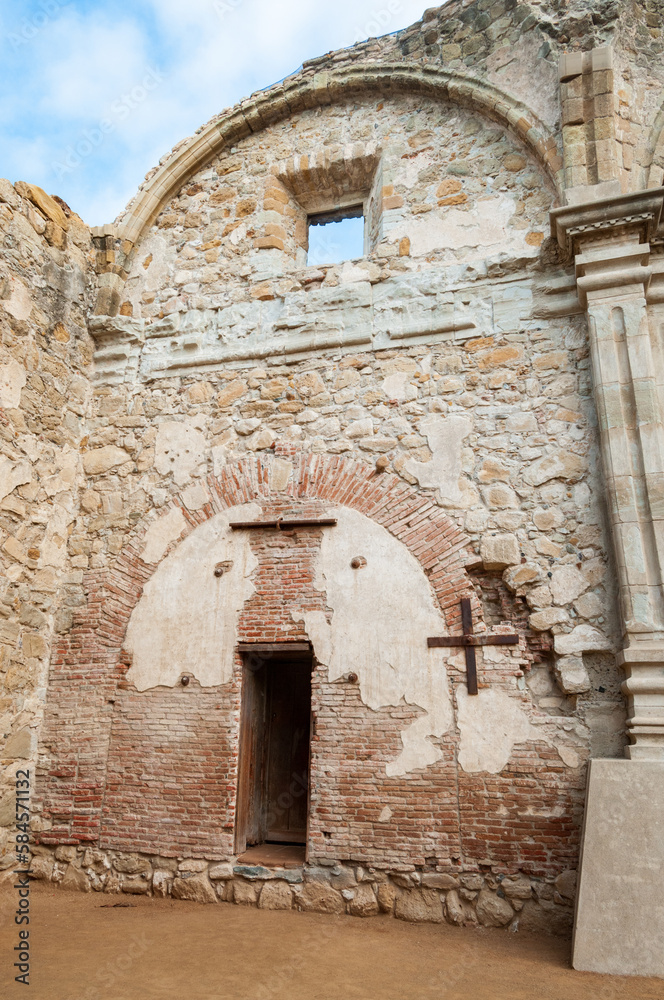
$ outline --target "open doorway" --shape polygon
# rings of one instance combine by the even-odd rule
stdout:
[[[312,653],[307,643],[284,644],[256,644],[254,649],[244,648],[238,791],[235,850],[239,855],[251,848],[254,864],[296,856],[303,861],[306,842],[309,805],[309,779]],[[254,848],[260,848],[261,862]]]

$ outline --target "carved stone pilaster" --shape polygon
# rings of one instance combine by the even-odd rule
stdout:
[[[628,703],[629,759],[664,759],[664,418],[659,370],[661,345],[649,313],[649,288],[654,275],[659,280],[659,266],[652,267],[649,240],[656,235],[662,214],[664,188],[555,210],[552,214],[552,227],[562,248],[574,255],[578,293],[588,317],[594,396],[597,411],[604,476],[617,570],[624,646],[618,658],[627,676],[622,688]]]

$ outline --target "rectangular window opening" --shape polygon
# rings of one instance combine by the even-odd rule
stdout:
[[[308,249],[307,266],[316,266],[339,263],[364,257],[365,248],[365,220],[363,204],[308,216]]]

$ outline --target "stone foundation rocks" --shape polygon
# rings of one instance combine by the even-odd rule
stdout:
[[[200,859],[179,860],[74,847],[36,847],[31,866],[33,877],[71,891],[140,894],[214,904],[220,901],[273,910],[289,910],[368,917],[387,914],[408,922],[500,927],[566,936],[571,933],[577,872],[568,870],[555,877],[538,878],[521,872],[509,873],[393,871],[344,863],[305,864],[295,868],[269,868],[236,864],[232,858],[223,862]]]

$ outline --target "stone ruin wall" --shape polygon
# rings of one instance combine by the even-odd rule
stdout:
[[[2,300],[7,401],[6,457],[28,476],[2,501],[8,687],[6,776],[40,724],[51,639],[56,639],[36,830],[36,865],[42,876],[75,887],[352,912],[394,911],[408,918],[514,924],[528,899],[526,926],[569,926],[588,756],[621,756],[625,738],[620,673],[613,663],[618,637],[595,434],[585,319],[576,300],[573,277],[547,233],[562,170],[570,187],[582,178],[550,147],[545,161],[505,126],[457,104],[407,95],[376,97],[359,93],[339,106],[303,109],[216,154],[168,202],[137,247],[96,235],[100,295],[89,328],[94,339],[96,375],[92,381],[86,319],[95,282],[88,231],[68,212],[55,231],[54,210],[29,188],[2,186],[3,225],[17,226],[31,263],[4,255],[4,274],[25,284],[20,316]],[[358,760],[337,783],[322,781],[323,802],[312,817],[314,850],[306,871],[275,879],[233,865],[232,846],[240,661],[226,687],[192,684],[183,714],[175,679],[141,691],[133,683],[125,628],[158,561],[176,556],[182,536],[238,502],[251,502],[266,515],[311,506],[320,513],[348,503],[344,491],[307,495],[302,465],[325,461],[328,478],[358,469],[364,501],[371,477],[397,506],[405,496],[431,520],[444,515],[459,537],[477,612],[491,629],[508,623],[522,635],[520,651],[480,661],[490,679],[517,707],[502,718],[513,756],[508,768],[472,767],[459,767],[460,733],[456,724],[436,742],[442,758],[412,778],[392,779],[391,811],[404,811],[392,830],[354,799]],[[558,50],[606,41],[612,18],[590,27],[572,11],[567,26],[529,25],[511,3],[451,5],[412,29],[306,65],[302,74],[391,59],[465,70],[521,94],[536,59],[543,86],[529,97],[542,121],[554,127],[559,114],[556,78]],[[164,744],[143,731],[156,712],[180,719],[171,750],[192,754],[188,765],[158,772],[161,790],[214,749],[221,763],[204,781],[226,783],[229,798],[191,840],[179,820],[164,834],[163,801],[133,777],[142,759],[158,762]],[[322,742],[340,732],[352,747],[359,729],[369,734],[367,782],[386,786],[384,771],[413,715],[404,702],[379,710],[338,689],[322,663],[314,680]],[[326,192],[368,198],[371,242],[365,259],[337,266],[306,267],[306,215],[321,184]],[[637,128],[653,115],[656,61],[623,59],[620,103],[623,186],[637,186],[653,160],[650,185],[655,187],[661,150]],[[441,823],[431,792],[444,801],[459,780],[467,789],[464,815]],[[313,637],[278,601],[267,616],[282,637]],[[40,428],[46,410],[28,393],[62,393],[57,427]],[[459,628],[449,583],[435,590],[449,629]],[[40,354],[38,377],[19,386],[32,337]],[[254,540],[254,555],[269,577],[281,557]],[[335,802],[356,817],[335,829],[324,808]],[[448,658],[453,696],[463,680],[463,655]],[[312,610],[321,596],[314,569],[304,585]],[[486,824],[496,800],[512,803],[505,818]],[[179,805],[212,808],[210,788]],[[418,801],[420,829],[408,822],[408,800]],[[297,543],[320,553],[319,531]],[[259,486],[236,495],[239,475]],[[105,783],[115,808],[101,815]],[[140,824],[123,823],[143,807]],[[644,33],[626,21],[623,33]]]
[[[0,271],[0,558],[2,567],[0,618],[0,664],[3,694],[0,711],[3,742],[0,796],[0,841],[4,868],[13,865],[14,775],[18,761],[35,771],[38,739],[45,701],[52,639],[70,629],[75,608],[84,603],[83,574],[89,559],[76,544],[75,532],[85,480],[80,451],[91,399],[93,343],[87,332],[87,318],[95,297],[96,277],[92,268],[92,243],[90,231],[77,216],[33,186],[19,183],[14,187],[5,180],[0,181],[0,221],[2,248]]]

